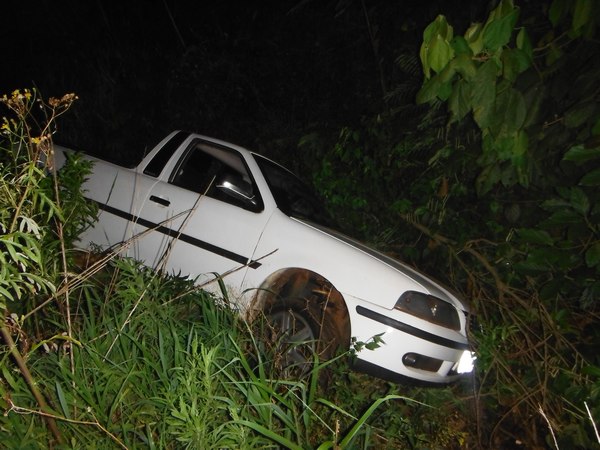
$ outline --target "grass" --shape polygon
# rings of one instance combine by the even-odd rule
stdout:
[[[429,436],[426,424],[435,421],[436,411],[410,399],[397,387],[348,370],[348,355],[342,355],[326,367],[318,362],[307,380],[279,380],[269,373],[272,362],[247,324],[221,300],[195,288],[189,281],[175,277],[162,277],[129,259],[116,259],[111,266],[70,293],[74,339],[48,337],[43,345],[32,346],[26,354],[27,363],[40,389],[45,395],[62,436],[64,448],[229,448],[244,449],[267,448],[419,448],[442,440],[460,442],[437,431]],[[2,353],[1,407],[7,412],[0,419],[3,437],[0,448],[44,448],[53,440],[42,420],[42,415],[25,383],[13,367],[7,353]],[[317,382],[323,370],[330,371],[329,384]],[[436,390],[438,398],[448,397],[450,391]],[[429,413],[430,422],[421,421]]]

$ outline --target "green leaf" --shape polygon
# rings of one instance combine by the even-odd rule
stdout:
[[[571,128],[575,128],[580,126],[590,119],[595,115],[597,107],[597,102],[593,100],[576,104],[567,111],[564,116],[564,123],[566,127]]]
[[[593,0],[576,0],[573,15],[572,23],[572,27],[573,31],[575,31],[577,35],[580,35],[582,30],[581,30],[588,21],[592,20],[591,13],[592,12]]]
[[[451,94],[448,101],[448,107],[452,114],[452,121],[459,121],[464,118],[471,108],[470,101],[470,85],[463,79],[462,79],[455,83]]]
[[[564,210],[558,210],[551,214],[551,216],[541,222],[539,225],[544,228],[553,228],[557,226],[563,226],[577,224],[581,224],[581,216],[574,211],[570,209],[566,209]]]
[[[591,268],[600,265],[600,242],[597,242],[587,250],[585,254],[585,259],[587,266]]]
[[[446,82],[441,85],[439,90],[438,91],[438,98],[443,101],[447,101],[452,93],[452,83],[450,82]]]
[[[438,17],[439,18],[444,16],[438,15],[436,19],[433,21],[424,29],[423,34],[423,39],[424,43],[428,43],[433,37],[439,33],[438,29],[439,25],[437,21]]]
[[[523,93],[526,106],[527,114],[526,119],[523,125],[525,128],[534,124],[538,122],[541,111],[543,114],[542,106],[545,98],[543,86],[537,85],[532,88],[527,90]]]
[[[520,238],[522,242],[527,243],[539,245],[545,245],[550,246],[554,245],[554,240],[547,231],[527,228],[519,229],[518,228],[517,233]]]
[[[424,82],[416,97],[417,104],[421,104],[433,101],[437,98],[442,99],[440,100],[445,101],[450,97],[453,88],[452,85],[455,75],[454,60],[441,71],[441,72]]]
[[[423,71],[426,79],[429,79],[431,76],[431,68],[428,59],[428,45],[425,41],[421,44],[420,51],[420,57],[421,63],[423,67]]]
[[[441,84],[451,84],[453,81],[455,77],[456,72],[454,60],[453,60],[448,64],[444,67],[444,68],[438,75],[440,79]]]
[[[13,263],[17,263],[21,258],[18,257],[19,253],[18,254],[14,247],[20,247],[16,242],[12,241],[12,237],[8,239],[2,239],[4,242],[4,246],[5,250],[9,253],[10,259],[11,259]]]
[[[347,433],[341,441],[340,440],[339,447],[342,448],[349,448],[352,441],[370,417],[381,404],[390,400],[414,400],[404,397],[392,394],[386,396],[378,399],[374,401],[372,405],[367,409],[359,419]]]
[[[488,192],[500,179],[502,175],[501,169],[499,164],[494,163],[489,165],[485,166],[478,176],[476,180],[476,188],[478,195],[482,196]]]
[[[438,15],[436,19],[425,28],[423,35],[423,42],[420,48],[420,57],[424,73],[426,78],[430,78],[432,69],[437,73],[444,67],[452,57],[454,53],[449,43],[453,36],[453,29],[448,24],[444,16]]]
[[[455,36],[450,42],[451,46],[454,51],[456,55],[465,55],[471,57],[473,53],[466,39],[462,36]]]
[[[553,26],[556,27],[565,15],[568,10],[568,5],[571,0],[553,0],[549,10],[549,18]]]
[[[525,275],[537,275],[547,273],[550,268],[548,264],[544,261],[536,258],[528,258],[527,260],[516,263],[513,267],[518,272]]]
[[[444,15],[438,15],[435,20],[428,25],[425,29],[423,35],[423,40],[427,42],[432,40],[435,36],[440,35],[451,40],[452,36],[452,27],[449,26],[446,19]],[[450,36],[447,35],[450,34]]]
[[[245,426],[254,430],[259,433],[291,450],[304,450],[301,446],[296,444],[287,438],[278,434],[271,430],[257,423],[246,420],[236,420],[235,423]]]
[[[482,34],[483,27],[481,23],[475,23],[469,27],[465,33],[464,37],[474,55],[480,54],[483,49],[483,32]]]
[[[528,134],[523,130],[519,130],[516,134],[514,142],[514,146],[512,150],[511,160],[514,166],[520,168],[524,168],[526,164],[527,160],[527,153],[529,146],[529,141]]]
[[[579,302],[582,308],[588,310],[593,310],[593,308],[596,308],[598,300],[600,297],[600,281],[595,281],[590,285],[586,287],[580,297]],[[597,270],[598,268],[597,264],[596,266]]]
[[[565,284],[565,280],[558,278],[554,278],[546,283],[540,288],[539,292],[542,299],[547,300],[553,301],[561,291]]]
[[[437,35],[431,42],[428,51],[427,60],[432,70],[438,73],[442,71],[454,56],[454,52],[449,42],[440,35]]]
[[[521,28],[518,34],[517,33],[516,44],[518,49],[521,50],[530,63],[533,59],[533,47],[531,43],[530,37],[525,28]]]
[[[520,92],[513,88],[504,89],[504,90],[497,96],[495,109],[494,122],[500,126],[501,133],[511,133],[520,130],[524,123],[527,111],[526,110],[524,98]]]
[[[55,385],[56,387],[57,396],[59,400],[63,414],[67,419],[71,419],[68,403],[64,395],[64,393],[61,385],[59,381],[56,381]]]
[[[583,367],[582,368],[582,373],[593,376],[600,379],[600,367],[591,365],[587,365]]]
[[[551,66],[555,63],[563,56],[563,52],[559,46],[557,46],[553,41],[549,46],[548,52],[546,54],[546,59],[545,63],[547,66]]]
[[[427,103],[435,99],[437,95],[437,91],[439,87],[439,81],[436,76],[425,81],[418,92],[416,96],[416,104],[422,104]]]
[[[9,368],[9,365],[5,365],[3,364],[1,368],[2,372],[2,377],[8,384],[14,392],[21,392],[23,387],[18,384],[23,381],[23,377],[19,377],[15,379],[11,372],[13,372],[12,368]]]
[[[510,135],[506,135],[506,134],[499,138],[494,139],[492,143],[492,148],[495,154],[497,160],[502,161],[506,161],[512,158],[516,140],[516,133],[511,133]]]
[[[562,199],[564,199],[569,200],[571,196],[571,191],[569,187],[561,186],[557,186],[556,189],[557,192]],[[569,204],[566,205],[569,206]]]
[[[506,79],[514,82],[519,74],[520,74],[526,70],[531,66],[531,61],[524,51],[517,48],[512,49],[507,49],[502,53],[503,69],[503,74]]]
[[[455,57],[450,63],[453,69],[461,75],[465,79],[469,80],[475,76],[477,72],[477,68],[471,56],[464,54],[460,54]]]
[[[570,203],[573,209],[583,216],[587,215],[589,211],[590,207],[590,203],[588,198],[586,194],[582,189],[576,187],[570,188],[570,193],[569,197]]]
[[[600,168],[596,168],[598,169],[595,169],[583,176],[579,183],[580,185],[585,186],[599,186],[600,184]]]
[[[509,42],[519,14],[518,8],[513,8],[513,10],[508,14],[500,18],[493,19],[487,23],[483,33],[483,37],[484,47],[493,52],[495,52],[509,43]]]
[[[475,76],[471,82],[472,86],[472,97],[471,102],[473,106],[474,118],[480,128],[486,128],[490,126],[493,118],[496,94],[496,80],[498,67],[494,61],[490,59],[484,63],[479,67]]]
[[[571,161],[579,164],[587,162],[596,159],[600,158],[600,147],[590,148],[585,148],[585,146],[581,144],[572,147],[566,152],[563,158],[564,161]]]
[[[592,134],[596,136],[599,136],[600,134],[600,116],[596,121],[592,128]]]
[[[563,268],[569,266],[569,254],[554,247],[536,247],[529,253],[527,259],[533,263],[541,265],[545,265],[550,268]]]
[[[0,285],[0,309],[5,311],[6,307],[6,301],[15,301],[14,297],[10,292]]]

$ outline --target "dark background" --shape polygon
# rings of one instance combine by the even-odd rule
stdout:
[[[341,126],[355,126],[363,117],[377,114],[390,106],[390,93],[402,83],[412,86],[401,102],[411,103],[422,79],[417,59],[424,27],[440,13],[444,13],[461,33],[471,20],[484,20],[489,4],[481,1],[296,0],[226,1],[211,2],[162,0],[116,2],[99,0],[81,1],[3,1],[0,46],[3,63],[0,87],[5,94],[16,88],[37,88],[43,98],[74,92],[80,97],[73,108],[61,121],[55,139],[85,150],[116,158],[134,158],[173,129],[186,129],[237,143],[267,154],[291,159],[300,137],[312,132],[338,134]]]

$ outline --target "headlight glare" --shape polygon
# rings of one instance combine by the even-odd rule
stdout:
[[[474,368],[474,364],[476,357],[474,353],[468,350],[465,350],[462,355],[458,363],[456,370],[458,374],[468,373],[472,372]]]

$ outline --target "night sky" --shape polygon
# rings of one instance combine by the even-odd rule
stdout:
[[[339,130],[342,126],[358,124],[361,117],[381,111],[385,89],[409,76],[397,68],[396,59],[400,54],[417,55],[423,28],[440,12],[456,16],[454,20],[466,26],[472,18],[485,17],[485,2],[474,2],[470,7],[463,2],[366,0],[222,1],[213,2],[162,0],[116,2],[103,0],[19,1],[9,0],[2,3],[2,23],[0,42],[3,66],[0,85],[4,94],[16,88],[37,87],[44,98],[74,92],[81,98],[65,119],[57,138],[93,152],[122,152],[123,147],[141,147],[152,143],[173,129],[183,128],[259,149],[281,140],[291,143],[312,130]]]

